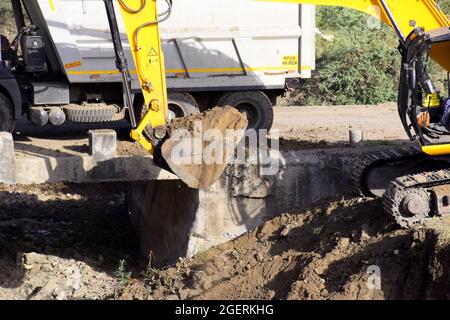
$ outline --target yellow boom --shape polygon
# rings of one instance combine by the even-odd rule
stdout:
[[[158,24],[160,17],[158,16],[156,0],[119,0],[119,4],[124,24],[126,28],[127,34],[136,68],[147,111],[143,119],[139,122],[137,128],[132,129],[131,137],[142,145],[150,153],[154,153],[154,147],[150,140],[143,133],[145,128],[149,125],[154,129],[166,127],[168,109],[166,85],[164,59],[161,44]]]

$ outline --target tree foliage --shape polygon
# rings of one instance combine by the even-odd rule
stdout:
[[[397,50],[398,42],[393,31],[380,23],[378,29],[369,28],[367,15],[349,9],[326,7],[317,7],[317,26],[323,34],[333,35],[333,41],[328,41],[319,36],[317,38],[317,66],[312,78],[302,82],[297,99],[300,104],[313,105],[369,104],[395,100],[397,93],[397,81],[400,64],[400,56]]]
[[[368,16],[350,9],[331,7],[317,7],[317,26],[323,34],[331,35],[335,38],[331,42],[317,36],[317,58],[316,69],[311,79],[302,80],[299,87],[295,93],[296,98],[294,103],[308,105],[372,104],[396,100],[397,96],[400,64],[400,55],[397,49],[398,41],[392,29],[381,23],[381,29],[370,29],[368,22]],[[446,87],[446,74],[436,63],[431,63],[429,69],[434,81],[440,90]],[[436,1],[446,14],[450,15],[450,0]]]
[[[0,0],[0,33],[4,35],[9,38],[13,38],[14,37],[16,32],[15,27],[15,23],[13,15],[11,3],[10,1]]]

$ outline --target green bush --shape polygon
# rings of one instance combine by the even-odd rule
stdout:
[[[15,29],[15,23],[12,10],[11,3],[10,1],[0,0],[0,33],[5,35],[8,38],[13,38],[16,32]]]
[[[294,92],[294,104],[309,105],[373,104],[391,101],[395,101],[397,97],[399,70],[401,57],[397,50],[398,40],[393,30],[387,26],[383,24],[380,30],[372,30],[368,28],[367,23],[368,16],[355,10],[333,7],[317,7],[317,26],[323,34],[335,36],[331,42],[317,36],[317,55],[316,68],[311,79],[301,80],[298,88]],[[446,90],[446,72],[435,63],[431,63],[429,69],[435,83],[440,90]],[[437,2],[446,14],[450,14],[450,0],[442,0]]]
[[[397,95],[397,81],[400,65],[400,56],[397,50],[398,41],[393,31],[383,24],[380,30],[372,30],[368,28],[367,23],[368,16],[350,9],[326,7],[317,7],[317,25],[323,34],[335,36],[331,42],[317,36],[317,66],[312,78],[302,81],[295,103],[308,105],[372,104],[395,100]]]

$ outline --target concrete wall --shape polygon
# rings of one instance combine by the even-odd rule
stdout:
[[[170,180],[178,177],[154,165],[152,156],[138,155],[117,156],[116,132],[112,130],[90,130],[89,135],[89,153],[71,154],[52,149],[48,146],[28,145],[18,153],[15,147],[11,133],[0,132],[0,183],[13,184],[34,184],[67,182],[78,183],[122,181],[144,181],[158,179]]]
[[[349,148],[290,152],[285,152],[280,154],[280,168],[276,174],[271,176],[261,176],[259,165],[230,165],[221,179],[207,191],[189,189],[179,181],[152,181],[145,184],[141,183],[134,186],[129,203],[132,221],[136,228],[140,240],[142,254],[148,256],[151,250],[156,259],[154,263],[160,266],[173,263],[180,257],[190,256],[216,245],[237,237],[258,226],[274,216],[295,208],[302,209],[322,199],[340,196],[351,189],[351,169],[353,160],[361,153],[360,149]]]

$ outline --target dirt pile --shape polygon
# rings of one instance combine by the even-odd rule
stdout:
[[[442,220],[436,221],[421,230],[399,230],[384,213],[379,201],[355,198],[330,203],[301,213],[285,214],[268,222],[261,227],[233,241],[210,250],[191,259],[184,259],[174,267],[158,272],[154,271],[148,282],[154,298],[161,299],[172,297],[195,299],[389,299],[448,298],[449,278],[448,274],[450,221]]]
[[[151,154],[144,149],[138,142],[132,141],[118,141],[117,144],[117,154],[120,156],[151,156]]]

